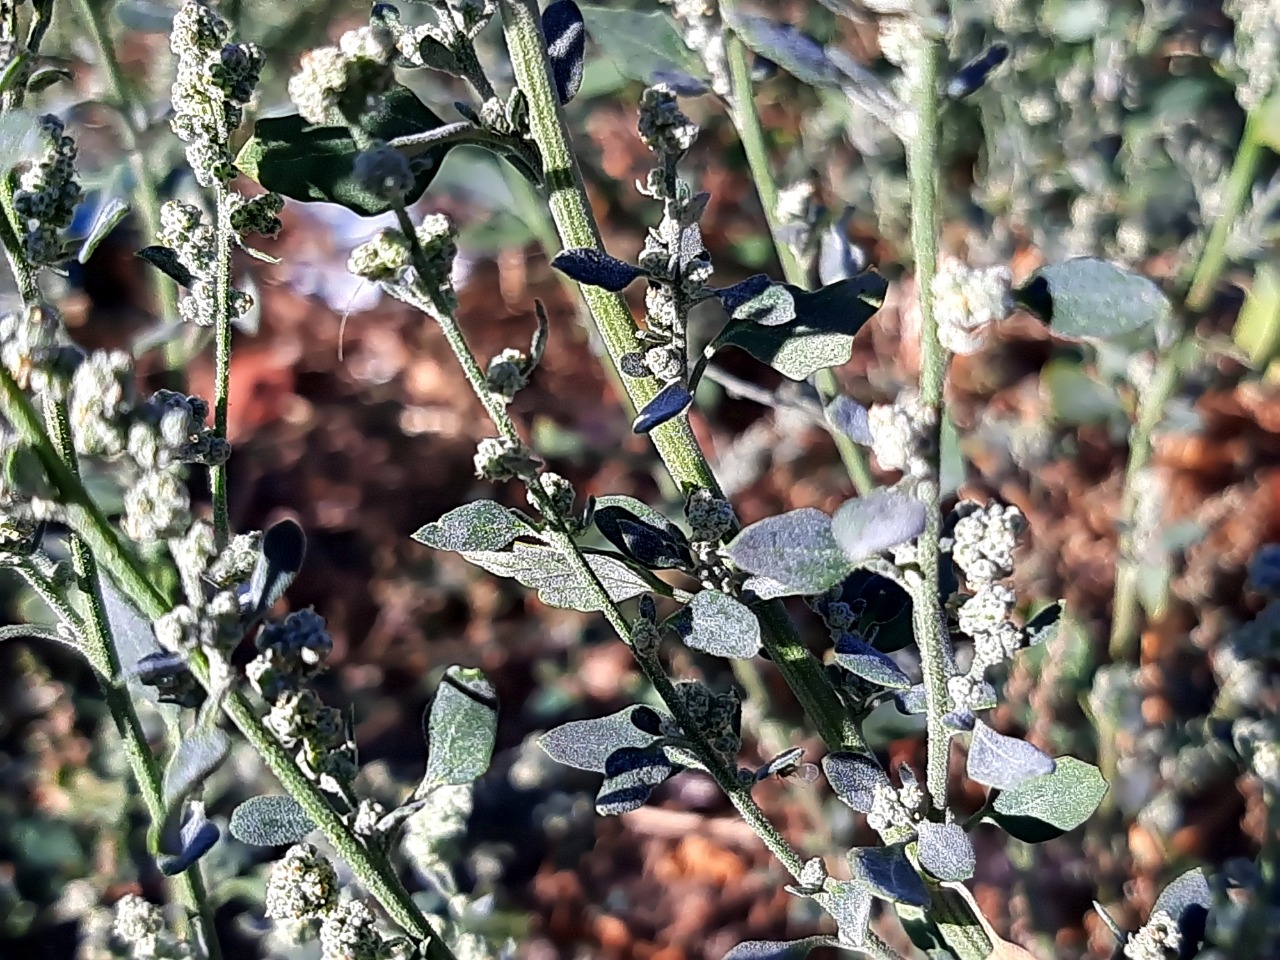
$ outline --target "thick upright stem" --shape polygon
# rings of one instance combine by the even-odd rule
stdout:
[[[591,213],[580,170],[572,150],[563,112],[554,88],[537,10],[530,0],[498,0],[515,79],[528,98],[531,133],[541,152],[552,217],[563,245],[602,250],[601,234]],[[819,662],[806,650],[781,604],[775,601],[762,607],[763,643],[830,749],[864,749],[860,733],[826,681]],[[704,487],[718,493],[720,488],[684,416],[657,428],[651,436],[672,478],[684,489]],[[581,289],[615,372],[621,370],[621,356],[636,348],[635,323],[623,298],[600,288],[587,286]],[[622,378],[629,399],[636,409],[650,401],[659,388],[653,379]]]
[[[915,637],[921,654],[927,710],[927,787],[935,810],[946,808],[950,734],[941,719],[949,712],[947,682],[952,657],[945,621],[939,606],[939,541],[942,525],[938,459],[947,355],[939,340],[931,286],[937,268],[938,215],[937,207],[938,91],[942,46],[940,40],[926,33],[907,68],[911,78],[915,122],[907,154],[911,199],[911,239],[921,320],[921,348],[920,401],[929,418],[927,447],[934,452],[929,476],[920,481],[919,492],[926,509],[926,528],[919,538],[917,552],[921,578],[913,597]]]
[[[232,343],[232,330],[230,305],[232,257],[232,236],[231,213],[227,190],[223,185],[215,189],[217,245],[214,269],[215,297],[215,366],[214,433],[225,440],[227,436],[230,370]],[[227,462],[211,466],[211,486],[217,542],[221,545],[228,541],[230,533]]]

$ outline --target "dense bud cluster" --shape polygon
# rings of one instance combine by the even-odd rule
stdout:
[[[292,846],[281,859],[273,863],[268,879],[265,896],[266,915],[272,919],[294,921],[315,919],[326,913],[336,905],[339,889],[338,879],[333,866],[314,846],[304,843]]]
[[[207,327],[215,325],[217,320],[218,253],[216,228],[198,207],[176,201],[167,201],[161,208],[161,225],[157,237],[158,242],[172,250],[178,261],[193,276],[188,291],[179,301],[179,318],[185,322]],[[227,315],[233,319],[245,315],[253,305],[252,297],[241,291],[229,288],[227,299]],[[247,218],[261,220],[263,212],[271,207],[269,201],[259,206],[257,213],[248,213]],[[245,210],[245,205],[229,196],[225,202],[234,209]]]
[[[1179,955],[1182,937],[1176,922],[1167,912],[1157,911],[1140,930],[1130,936],[1124,947],[1124,956],[1130,960],[1166,960]]]
[[[129,949],[129,956],[138,960],[189,960],[193,955],[189,946],[167,929],[161,909],[137,894],[127,894],[114,904],[114,920],[111,931],[113,940]]]
[[[901,391],[893,404],[875,404],[868,410],[868,425],[872,439],[872,451],[883,468],[890,470],[900,470],[910,477],[924,477],[930,473],[932,459],[934,430],[937,420],[937,411],[920,403],[919,394],[914,390],[906,389]]]
[[[373,23],[342,34],[338,45],[318,48],[303,55],[299,70],[289,81],[288,92],[301,115],[311,123],[329,126],[340,126],[364,113],[393,82],[392,61],[396,51],[396,37],[389,25]]]
[[[325,914],[322,920],[319,933],[321,949],[321,960],[382,960],[382,949],[383,939],[377,928],[375,915],[363,901],[353,900],[340,903]]]
[[[532,480],[536,475],[541,463],[529,448],[520,441],[506,437],[481,439],[474,458],[475,471],[478,478],[496,481],[515,479]]]
[[[65,244],[61,233],[70,225],[81,198],[81,189],[75,178],[76,143],[66,132],[63,122],[57,116],[45,115],[39,118],[38,127],[41,144],[40,151],[34,158],[26,162],[18,178],[12,200],[14,211],[24,222],[26,229],[23,239],[27,256],[31,263],[39,265],[57,264],[66,258]]]
[[[1011,274],[1006,267],[973,269],[953,259],[941,263],[931,285],[939,339],[950,352],[963,355],[975,354],[985,344],[988,327],[1007,316],[1012,309]]]

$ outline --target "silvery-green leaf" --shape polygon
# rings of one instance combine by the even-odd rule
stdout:
[[[230,748],[230,739],[217,726],[189,731],[175,745],[164,775],[163,784],[163,794],[167,808],[176,808],[183,800],[200,787],[208,777],[224,760]]]
[[[1203,869],[1196,867],[1184,872],[1166,886],[1153,905],[1152,912],[1164,912],[1174,919],[1182,936],[1184,948],[1194,952],[1204,938],[1209,912],[1213,904],[1213,896]]]
[[[731,315],[734,320],[754,323],[763,326],[779,326],[790,322],[796,318],[795,298],[784,284],[771,284],[757,295],[736,307]]]
[[[648,512],[657,519],[639,516],[620,504],[601,503],[598,499],[593,516],[594,523],[601,534],[627,557],[650,569],[666,569],[692,566],[692,561],[687,538],[679,528],[653,511]]]
[[[652,721],[661,722],[660,716],[648,706],[635,705],[603,718],[568,722],[538,737],[538,743],[550,757],[560,763],[581,769],[604,773],[609,755],[624,747],[643,748],[653,743],[658,737]]]
[[[848,397],[843,395],[837,397],[825,407],[824,413],[828,423],[855,442],[863,446],[870,446],[872,441],[867,408]]]
[[[445,671],[430,709],[427,723],[428,757],[426,772],[417,792],[419,797],[436,787],[469,783],[480,777],[490,765],[496,734],[498,703],[496,693],[481,670],[452,666]]]
[[[876,490],[866,496],[848,501],[837,510],[831,521],[831,532],[850,562],[857,562],[914,539],[924,530],[926,515],[924,504],[916,498],[888,490]]]
[[[635,434],[646,434],[685,412],[693,402],[693,396],[686,386],[677,380],[669,384],[657,393],[638,414],[633,422],[632,429]]]
[[[187,870],[215,845],[220,836],[220,830],[205,814],[204,804],[198,801],[190,804],[184,818],[178,824],[179,813],[175,812],[170,815],[170,820],[159,833],[156,858],[158,867],[165,876],[175,876]]]
[[[888,846],[855,848],[849,851],[848,859],[854,880],[859,880],[866,884],[873,894],[883,899],[923,907],[929,904],[929,895],[926,886],[905,852],[905,842]]]
[[[624,76],[647,84],[657,82],[656,75],[672,71],[699,78],[706,77],[706,69],[700,58],[685,44],[669,8],[644,11],[629,9],[617,3],[580,3],[590,37],[614,67]]]
[[[815,86],[838,86],[838,75],[827,58],[821,45],[792,26],[776,22],[764,17],[723,11],[726,21],[747,47],[757,54],[776,63],[799,80]]]
[[[541,20],[557,92],[561,104],[568,104],[577,93],[582,83],[586,36],[583,15],[574,0],[556,0],[544,9]]]
[[[909,715],[917,715],[927,712],[926,696],[923,684],[918,684],[905,691],[895,692],[894,699],[896,705],[900,712]]]
[[[99,207],[95,215],[88,234],[81,243],[77,256],[78,263],[85,264],[99,245],[127,215],[130,208],[125,201],[117,197],[109,197]]]
[[[1052,773],[1055,768],[1054,760],[1026,741],[1000,734],[979,719],[974,726],[967,762],[967,775],[979,783],[1001,790],[1010,790],[1033,778]]]
[[[652,747],[623,747],[610,754],[605,763],[605,778],[596,797],[596,811],[603,816],[613,816],[632,811],[644,805],[655,787],[680,771],[681,767],[671,761],[663,750]]]
[[[976,854],[968,835],[959,824],[923,821],[917,825],[918,839],[918,855],[921,866],[938,880],[960,882],[972,877],[976,864]]]
[[[853,566],[833,535],[831,517],[814,508],[801,508],[751,524],[742,530],[727,547],[727,556],[741,570],[768,578],[782,585],[792,594],[815,594],[823,592],[841,581]]]
[[[1015,787],[1001,792],[995,797],[991,818],[1011,835],[1024,842],[1035,843],[1053,839],[1081,825],[1095,812],[1109,788],[1097,767],[1073,757],[1056,758],[1053,772],[1027,780]]]
[[[605,289],[617,293],[645,274],[639,267],[613,257],[596,248],[571,248],[560,251],[553,259],[551,265],[570,278],[580,283]]]
[[[316,829],[316,825],[291,795],[264,795],[252,797],[238,805],[232,814],[228,827],[232,836],[244,843],[259,846],[277,846],[295,844]]]
[[[856,676],[889,689],[906,690],[913,686],[910,677],[886,654],[878,650],[855,635],[846,633],[838,639],[833,656],[833,662]]]
[[[1121,268],[1101,259],[1082,257],[1040,268],[1016,294],[1019,302],[1036,314],[1059,336],[1082,340],[1119,338],[1145,328],[1155,328],[1164,322],[1171,308],[1168,299],[1158,285],[1149,279]]]
[[[717,656],[744,659],[754,657],[760,649],[760,626],[755,614],[744,604],[717,590],[704,589],[695,596],[688,606],[691,616],[690,630],[682,638],[689,647]]]
[[[827,936],[813,936],[790,941],[743,941],[724,955],[723,960],[802,960],[814,949],[825,946],[834,947],[839,945],[839,941],[835,938]]]
[[[848,752],[835,752],[827,755],[822,761],[822,768],[831,787],[842,801],[858,812],[870,813],[877,790],[891,785],[888,777],[875,759],[863,754]]]
[[[567,562],[558,550],[541,545],[516,542],[509,551],[464,551],[460,553],[463,558],[498,576],[511,577],[526,586],[537,589],[540,600],[547,605],[590,612],[601,609],[594,590]],[[623,562],[605,555],[589,554],[586,559],[613,601],[619,602],[633,598],[649,590],[651,586]]]
[[[773,282],[766,274],[757,274],[730,286],[717,289],[714,292],[727,313],[732,316],[747,303],[762,295],[773,286]]]
[[[850,242],[846,230],[846,224],[852,211],[848,210],[845,215],[825,228],[820,235],[817,267],[819,282],[825,286],[854,276],[864,271],[867,266],[866,255],[863,250]]]
[[[130,677],[144,658],[161,651],[150,622],[141,615],[107,578],[101,578],[104,606],[112,637],[118,652],[122,677]],[[157,698],[154,690],[136,685],[142,697],[154,702]]]
[[[440,519],[419,528],[412,536],[417,541],[435,549],[460,552],[471,550],[491,551],[502,550],[520,537],[532,532],[526,523],[507,508],[493,501],[481,500],[465,504],[444,514]]]
[[[829,913],[836,922],[840,945],[845,946],[860,947],[865,941],[873,897],[870,891],[860,884],[847,881],[828,879],[822,892],[814,894],[813,898]]]

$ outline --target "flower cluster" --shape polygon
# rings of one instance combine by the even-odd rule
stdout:
[[[217,230],[203,212],[193,205],[169,200],[162,207],[158,242],[173,251],[179,263],[191,274],[192,280],[188,286],[188,292],[179,302],[179,314],[182,321],[200,326],[214,326],[217,320]],[[243,316],[252,306],[252,298],[244,292],[232,289],[228,293],[227,309],[231,319]],[[237,209],[244,211],[243,202],[234,201]],[[233,202],[229,197],[227,202],[230,206]]]
[[[396,52],[396,35],[388,25],[376,22],[345,32],[337,45],[317,48],[303,55],[299,71],[289,81],[288,92],[302,117],[316,125],[341,126],[365,113],[393,81],[392,62]]]
[[[1249,111],[1261,103],[1276,87],[1276,79],[1280,66],[1280,5],[1273,0],[1228,0],[1223,6],[1223,12],[1235,21],[1235,43],[1230,58],[1243,79],[1237,84],[1236,95],[1242,107]]]
[[[688,493],[685,503],[685,515],[690,527],[690,551],[695,564],[689,572],[706,588],[718,590],[733,595],[739,590],[745,575],[732,569],[725,561],[721,542],[733,527],[735,519],[732,507],[728,501],[716,496],[708,488],[696,488]]]
[[[66,258],[66,245],[61,234],[70,224],[81,198],[81,189],[75,178],[76,143],[67,133],[62,120],[52,114],[39,117],[40,152],[26,164],[19,176],[12,200],[15,213],[24,220],[26,229],[23,240],[27,256],[31,263],[39,265],[57,264]]]
[[[519,440],[503,437],[481,439],[474,458],[475,471],[478,478],[494,481],[501,481],[519,478],[530,482],[536,475],[541,463],[531,450]]]
[[[731,766],[736,766],[736,758],[741,746],[741,721],[742,705],[737,690],[731,689],[722,693],[715,693],[701,680],[684,680],[676,683],[674,688],[695,725],[695,730],[683,732],[673,718],[664,719],[662,732],[664,736],[681,737],[687,735],[695,740],[707,743]]]
[[[712,88],[717,95],[727,98],[732,90],[725,43],[726,31],[713,0],[665,0],[672,5],[674,14],[681,27],[681,32],[686,46],[698,54],[707,70]]]
[[[20,388],[58,399],[63,398],[71,377],[82,356],[81,350],[66,341],[61,314],[47,305],[37,305],[20,312],[0,314],[0,363],[14,379]]]
[[[1178,956],[1181,945],[1182,937],[1176,922],[1166,911],[1157,911],[1151,916],[1146,924],[1129,938],[1124,947],[1124,956],[1130,960],[1165,960]]]
[[[316,919],[333,908],[338,902],[339,884],[333,865],[310,844],[302,843],[291,847],[282,858],[273,863],[265,890],[265,909],[267,918],[287,921],[303,921]]]
[[[111,933],[114,940],[129,949],[129,955],[137,960],[189,960],[193,955],[189,946],[167,929],[161,909],[137,894],[125,894],[114,906],[115,915]]]
[[[903,389],[892,404],[875,404],[868,410],[868,425],[871,435],[871,447],[876,458],[884,469],[902,471],[909,477],[923,477],[929,475],[937,414],[935,410],[922,404],[918,392],[912,389]]]
[[[400,230],[385,230],[353,250],[348,261],[348,270],[354,275],[374,282],[391,283],[408,282],[410,266],[415,267],[411,282],[428,298],[433,309],[451,312],[456,308],[456,296],[452,281],[452,268],[457,253],[455,225],[447,216],[440,214],[426,216],[414,231],[423,263],[415,265],[411,241]],[[424,271],[419,276],[418,266]]]
[[[887,781],[879,783],[874,788],[871,809],[867,815],[868,826],[879,834],[900,835],[914,832],[916,824],[924,818],[926,810],[926,797],[909,768],[901,767],[902,787],[896,790]]]
[[[976,353],[985,344],[987,328],[1008,315],[1012,309],[1011,274],[1007,268],[973,269],[956,260],[947,260],[940,265],[931,285],[940,342],[952,353],[966,355]]]
[[[250,43],[227,43],[231,28],[203,0],[186,0],[175,17],[170,39],[171,48],[177,59],[177,74],[171,93],[174,115],[170,123],[175,134],[186,144],[187,159],[198,182],[205,187],[227,184],[235,175],[229,141],[243,119],[243,107],[251,101],[265,60],[261,49]]]

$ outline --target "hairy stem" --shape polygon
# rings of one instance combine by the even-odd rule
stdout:
[[[909,67],[912,79],[915,127],[907,148],[911,203],[911,240],[921,320],[921,348],[920,398],[922,407],[932,415],[926,445],[932,452],[929,475],[920,482],[919,493],[926,508],[926,528],[918,539],[917,554],[921,577],[913,596],[913,626],[921,657],[927,709],[927,787],[935,810],[946,810],[950,734],[941,719],[949,712],[947,682],[952,655],[944,617],[939,605],[939,541],[942,524],[938,458],[947,354],[939,340],[931,286],[937,267],[938,216],[937,203],[937,166],[939,114],[938,89],[943,47],[940,39],[927,33],[914,52],[915,60]]]
[[[531,133],[541,152],[550,210],[563,246],[602,250],[601,236],[591,210],[552,78],[537,10],[531,0],[498,0],[515,79],[528,98]],[[775,601],[761,607],[764,645],[830,749],[865,750],[863,739],[823,675],[820,664],[805,647],[780,602]],[[635,323],[624,300],[618,295],[589,285],[581,288],[598,332],[608,351],[610,365],[621,379],[633,408],[643,407],[660,389],[653,379],[629,379],[620,373],[621,356],[635,349]],[[679,417],[657,428],[651,436],[667,469],[682,490],[704,487],[719,495],[719,486],[685,416]]]
[[[216,209],[216,260],[214,266],[215,302],[215,359],[214,434],[223,439],[227,438],[229,386],[233,330],[230,305],[233,231],[228,189],[219,184],[214,191]],[[228,495],[228,469],[227,460],[210,467],[215,531],[219,547],[226,544],[230,536],[230,525]]]

